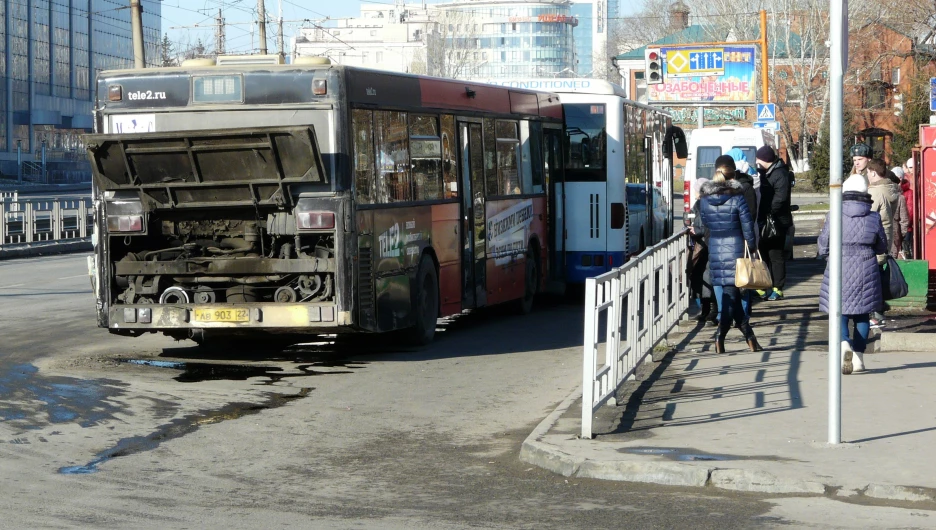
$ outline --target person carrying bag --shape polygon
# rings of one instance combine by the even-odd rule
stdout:
[[[712,181],[704,183],[700,188],[700,213],[702,222],[709,231],[709,262],[713,286],[722,286],[722,313],[719,323],[715,346],[716,353],[725,353],[725,338],[734,323],[743,334],[751,351],[756,352],[762,350],[744,313],[740,289],[735,285],[737,260],[744,257],[745,244],[749,247],[755,244],[755,224],[746,200],[741,183],[734,179],[726,180],[728,174],[733,174],[735,167],[732,159],[724,155],[716,159],[716,171]]]

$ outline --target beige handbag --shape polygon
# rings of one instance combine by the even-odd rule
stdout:
[[[759,258],[752,258],[749,247],[745,240],[745,250],[744,257],[736,259],[735,282],[735,286],[744,289],[758,289],[765,290],[773,287],[772,278],[765,262]]]

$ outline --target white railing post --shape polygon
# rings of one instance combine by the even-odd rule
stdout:
[[[581,437],[585,439],[592,439],[592,421],[594,409],[594,392],[596,365],[595,348],[597,329],[597,324],[595,312],[596,302],[596,279],[588,278],[585,283],[585,314],[583,360],[583,386],[582,409],[582,430]]]
[[[35,225],[33,217],[34,208],[32,202],[26,202],[23,217],[23,226],[26,242],[30,243],[34,241],[34,235]]]

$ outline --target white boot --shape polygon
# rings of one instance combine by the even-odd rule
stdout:
[[[843,375],[850,375],[853,371],[853,357],[854,353],[848,341],[842,341],[841,348],[841,370]]]
[[[865,366],[863,362],[863,353],[859,352],[853,352],[853,373],[865,372],[866,370]]]

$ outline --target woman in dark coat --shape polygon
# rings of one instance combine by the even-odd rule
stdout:
[[[883,299],[877,255],[887,253],[886,236],[878,213],[871,211],[872,200],[867,191],[867,183],[861,175],[852,175],[843,183],[842,231],[842,374],[864,371],[863,354],[866,348],[869,332],[869,313],[880,310],[883,306]],[[829,271],[827,265],[820,290],[820,309],[829,314]],[[827,218],[818,240],[819,255],[827,258],[829,254],[829,223]],[[854,333],[849,343],[849,320],[854,321]]]
[[[722,318],[720,319],[716,341],[716,353],[725,353],[724,341],[733,321],[742,332],[751,351],[762,351],[742,310],[740,290],[735,286],[735,273],[736,259],[743,257],[746,242],[749,248],[753,248],[755,243],[754,221],[745,199],[742,184],[736,180],[726,180],[722,171],[717,169],[713,180],[700,186],[700,212],[703,223],[709,231],[709,263],[713,285],[720,285],[722,289]]]

